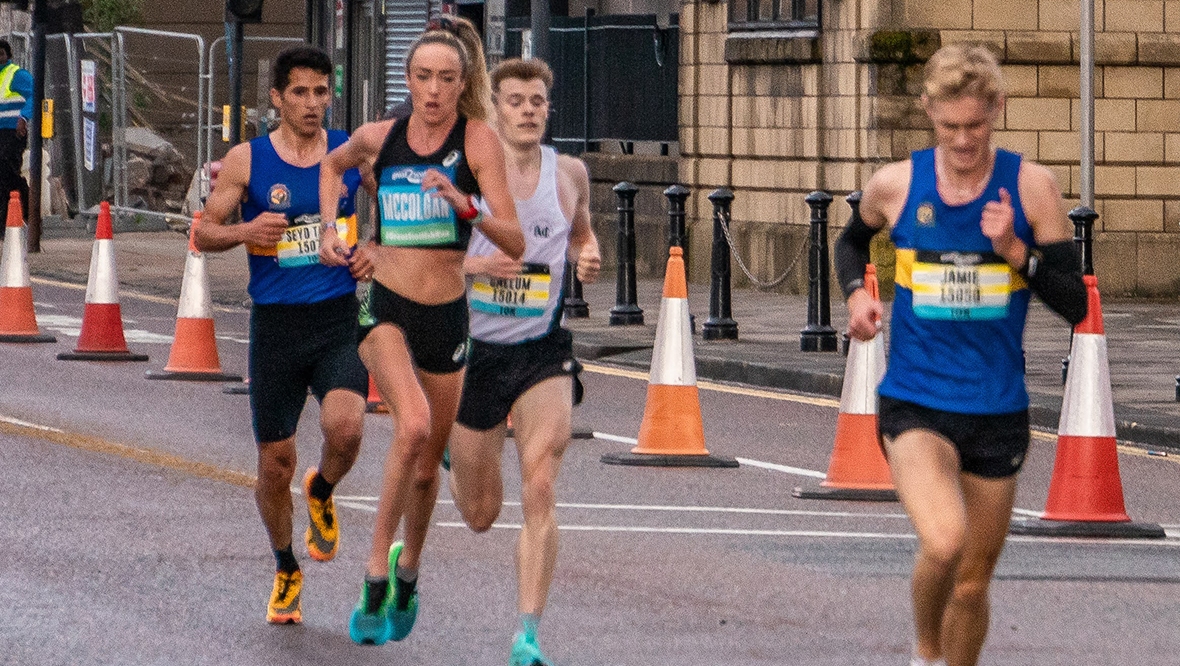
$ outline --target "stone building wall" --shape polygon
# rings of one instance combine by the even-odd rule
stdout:
[[[734,223],[741,252],[762,279],[779,273],[793,260],[806,236],[807,209],[802,200],[809,190],[823,189],[838,197],[832,208],[833,237],[849,214],[841,197],[862,185],[876,168],[932,141],[929,125],[918,100],[922,63],[941,44],[967,40],[989,45],[1001,59],[1010,95],[995,135],[996,143],[1050,166],[1066,194],[1066,210],[1078,204],[1079,175],[1078,3],[1074,0],[826,0],[818,36],[729,32],[726,2],[684,2],[681,14],[681,180],[693,188],[694,243],[709,243],[708,191],[721,185],[735,190]],[[1095,143],[1096,238],[1094,267],[1106,294],[1174,297],[1180,290],[1180,169],[1180,0],[1096,0]],[[888,280],[891,258],[887,242],[880,237],[874,255]],[[803,291],[806,274],[788,280],[783,289]]]

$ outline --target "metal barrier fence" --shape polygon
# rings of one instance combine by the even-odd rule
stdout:
[[[112,128],[112,156],[114,163],[114,210],[121,213],[158,215],[166,203],[131,199],[131,175],[127,133],[137,126],[151,126],[159,136],[170,142],[181,158],[181,166],[172,173],[173,164],[149,164],[151,170],[168,169],[167,173],[154,175],[164,178],[164,183],[186,191],[192,174],[210,160],[202,111],[206,103],[209,77],[205,41],[200,35],[120,26],[115,31],[113,39],[111,106]],[[136,121],[134,127],[130,122],[133,116]]]

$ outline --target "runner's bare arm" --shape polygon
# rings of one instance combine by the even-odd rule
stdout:
[[[871,340],[879,331],[883,307],[879,301],[872,298],[864,287],[863,276],[869,257],[869,245],[875,232],[895,222],[900,213],[909,185],[911,167],[908,162],[899,162],[885,166],[873,175],[865,186],[860,207],[860,220],[853,219],[846,226],[834,248],[837,272],[849,309],[848,335],[860,340]]]
[[[514,200],[508,185],[504,153],[499,138],[487,124],[476,120],[468,120],[465,144],[469,165],[479,184],[483,198],[491,212],[480,225],[480,230],[512,259],[520,259],[525,250],[525,241],[517,215]]]
[[[225,157],[214,189],[208,198],[202,216],[202,222],[196,229],[194,243],[201,252],[218,252],[228,250],[244,242],[261,247],[273,247],[278,241],[287,225],[285,216],[273,213],[263,213],[249,222],[231,225],[225,223],[239,207],[249,185],[251,158],[251,148],[247,142],[232,148]]]
[[[331,266],[349,266],[349,250],[333,229],[338,210],[344,173],[353,168],[362,168],[362,178],[367,170],[372,175],[372,165],[394,121],[380,121],[363,125],[344,143],[327,154],[321,162],[319,188],[320,210],[321,219],[324,223],[321,230],[320,263]],[[375,191],[377,183],[374,179],[373,186]]]
[[[598,241],[591,225],[590,207],[589,203],[590,193],[589,175],[585,163],[579,159],[565,155],[558,155],[559,183],[559,195],[563,211],[572,211],[570,242],[567,256],[571,262],[575,264],[578,279],[586,283],[593,283],[597,278],[601,268],[601,257]]]

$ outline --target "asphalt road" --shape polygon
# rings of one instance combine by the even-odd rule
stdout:
[[[82,290],[37,282],[40,325],[60,338],[56,345],[0,346],[0,503],[0,664],[504,664],[515,623],[512,553],[521,510],[509,503],[491,533],[476,536],[463,527],[444,493],[435,514],[421,578],[422,609],[416,630],[404,643],[358,647],[347,639],[346,618],[360,588],[382,458],[392,430],[387,416],[369,415],[362,459],[338,489],[343,532],[341,553],[333,563],[305,563],[304,626],[271,628],[262,621],[273,567],[250,489],[254,458],[247,397],[221,393],[221,384],[147,381],[142,372],[163,367],[168,355],[175,303],[123,296],[123,311],[131,350],[151,355],[149,363],[113,364],[56,361],[55,354],[72,349],[82,312]],[[702,384],[701,398],[709,449],[744,461],[731,470],[628,468],[600,464],[602,453],[627,449],[642,416],[645,386],[642,374],[595,365],[584,375],[588,402],[576,411],[576,424],[601,436],[571,444],[559,484],[562,553],[540,639],[560,665],[906,664],[910,638],[908,580],[914,540],[898,505],[796,500],[792,487],[816,482],[830,456],[837,405],[830,399]],[[1159,542],[1106,542],[1012,538],[999,567],[985,664],[1168,664],[1180,662],[1180,594],[1180,477],[1176,461],[1124,447],[1120,460],[1127,507],[1133,518],[1165,524],[1171,536]],[[1016,502],[1023,515],[1043,508],[1055,449],[1052,435],[1036,436]],[[246,312],[216,312],[223,368],[245,371]],[[314,464],[319,446],[314,401],[309,401],[299,439],[301,465]],[[511,443],[505,450],[507,497],[519,496]]]

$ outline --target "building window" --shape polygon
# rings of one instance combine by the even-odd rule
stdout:
[[[731,30],[757,30],[795,28],[817,28],[819,24],[820,0],[729,0],[729,26]]]

